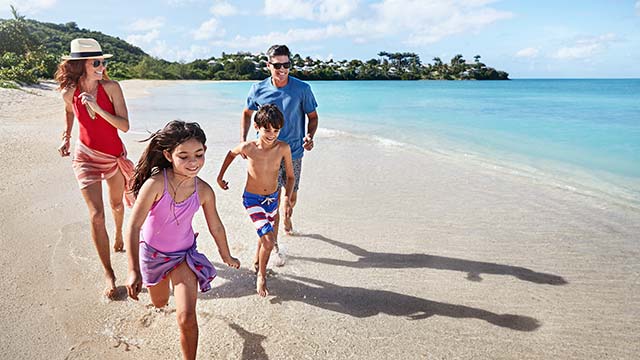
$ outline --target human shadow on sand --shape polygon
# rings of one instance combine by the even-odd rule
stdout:
[[[424,254],[405,254],[374,252],[368,251],[358,246],[334,240],[318,234],[301,234],[297,237],[305,237],[321,241],[348,251],[359,258],[354,261],[350,261],[331,258],[304,257],[290,255],[288,258],[332,265],[359,268],[429,268],[443,270],[453,270],[467,273],[467,279],[471,281],[482,281],[481,274],[511,275],[522,280],[540,284],[557,285],[564,285],[568,283],[563,277],[551,274],[541,273],[522,267],[475,261]]]
[[[301,302],[324,309],[360,318],[364,318],[382,314],[387,314],[393,316],[404,316],[411,320],[419,320],[428,318],[435,315],[456,318],[473,318],[486,321],[494,325],[520,331],[535,331],[540,325],[537,319],[531,317],[511,314],[498,314],[481,309],[465,306],[433,301],[384,290],[375,290],[357,287],[341,286],[315,279],[292,275],[277,274],[268,280],[271,295],[270,302],[275,304],[291,301]],[[257,296],[255,290],[255,276],[246,276],[249,272],[223,270],[218,273],[219,277],[229,280],[223,284],[212,289],[209,293],[199,295],[202,299],[225,298],[236,298],[244,296]]]
[[[240,326],[234,323],[229,323],[229,327],[236,331],[244,340],[242,356],[241,359],[246,360],[268,360],[268,357],[262,343],[267,337],[263,335],[255,333],[251,333]]]

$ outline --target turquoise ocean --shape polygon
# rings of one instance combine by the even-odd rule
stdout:
[[[635,207],[640,207],[640,79],[519,79],[507,81],[309,81],[316,96],[321,129],[318,136],[369,139],[374,146],[385,146],[391,151],[399,148],[447,156],[454,160],[477,162],[497,171],[504,171],[592,196],[606,198]],[[128,101],[134,131],[156,130],[169,120],[176,118],[201,122],[211,139],[210,128],[229,127],[239,134],[239,120],[251,82],[179,82],[173,85],[152,88],[151,96]],[[426,175],[438,169],[424,169]],[[234,135],[231,144],[240,136]]]

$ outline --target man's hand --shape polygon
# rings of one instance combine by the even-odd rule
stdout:
[[[313,149],[314,145],[314,143],[312,135],[309,133],[304,137],[303,142],[303,148],[308,151],[310,151]]]

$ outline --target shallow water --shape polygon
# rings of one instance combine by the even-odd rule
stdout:
[[[497,170],[519,174],[594,196],[604,196],[636,206],[640,203],[640,79],[589,80],[542,79],[534,80],[448,82],[444,81],[362,81],[310,82],[318,102],[321,125],[320,136],[369,138],[375,144],[391,148],[408,147],[417,151],[434,152],[461,159],[477,161]],[[210,139],[224,141],[219,136],[231,136],[231,144],[237,139],[236,131],[250,82],[196,83],[191,82],[153,89],[152,96],[130,101],[133,130],[155,130],[171,119],[178,118],[200,122],[207,130]]]

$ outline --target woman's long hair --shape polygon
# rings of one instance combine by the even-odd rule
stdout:
[[[170,168],[171,164],[164,156],[163,151],[165,150],[171,153],[179,145],[191,139],[199,140],[204,146],[206,141],[206,135],[197,122],[186,122],[178,120],[174,120],[166,124],[164,128],[154,133],[142,142],[149,141],[148,145],[141,156],[135,169],[131,189],[136,198],[144,182],[149,178],[163,169]]]
[[[87,60],[65,60],[60,63],[54,76],[56,81],[59,85],[58,90],[61,90],[76,87],[81,77],[85,75],[85,65],[86,61],[92,61],[95,59],[89,59]],[[105,67],[103,74],[103,79],[109,80]]]

